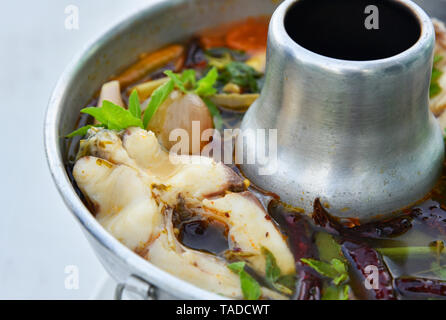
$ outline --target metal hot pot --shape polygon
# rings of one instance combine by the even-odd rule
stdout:
[[[85,206],[74,190],[64,166],[67,154],[67,147],[64,136],[73,130],[79,115],[79,111],[91,98],[104,82],[120,69],[130,64],[141,53],[155,50],[170,43],[182,40],[203,29],[252,16],[271,15],[281,1],[267,0],[164,0],[149,5],[137,13],[130,16],[118,24],[98,39],[89,44],[73,61],[67,68],[61,77],[50,100],[45,121],[45,141],[46,153],[52,176],[63,199],[80,224],[85,234],[105,268],[119,284],[116,290],[116,295],[119,299],[125,290],[147,299],[167,299],[171,298],[194,299],[221,299],[221,296],[208,292],[173,276],[150,263],[128,249],[102,228]],[[429,14],[446,21],[446,0],[416,0]]]

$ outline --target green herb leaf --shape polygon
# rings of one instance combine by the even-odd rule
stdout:
[[[348,285],[344,285],[346,286],[330,286],[325,289],[322,298],[322,300],[348,300],[350,288]]]
[[[213,102],[206,98],[203,98],[203,100],[208,108],[213,118],[214,124],[215,129],[220,130],[218,131],[222,130],[223,126],[223,120],[220,112],[218,108]]]
[[[243,271],[246,264],[245,262],[234,262],[236,263],[232,263],[227,266],[231,271],[238,274]]]
[[[336,258],[333,258],[330,263],[313,259],[301,259],[301,261],[308,265],[320,274],[324,276],[332,279],[335,285],[339,285],[348,279],[348,271],[345,262],[342,261]]]
[[[177,88],[184,93],[187,94],[188,92],[182,80],[178,75],[174,73],[170,70],[168,70],[164,72],[174,83]]]
[[[218,68],[213,67],[207,74],[207,75],[198,81],[196,89],[194,91],[196,94],[202,97],[208,97],[216,94],[218,92],[217,91],[214,87],[219,75],[217,69]]]
[[[253,278],[244,270],[245,266],[245,262],[237,262],[228,265],[228,268],[233,272],[239,275],[240,279],[242,292],[245,299],[250,300],[258,300],[261,295],[261,289],[259,283]]]
[[[197,82],[195,70],[192,69],[184,70],[182,75],[176,74],[169,70],[164,73],[174,82],[174,83],[177,88],[186,94],[190,92],[193,92],[203,98],[208,97],[214,95],[217,91],[214,86],[218,78],[218,72],[216,68],[212,68],[205,76]]]
[[[205,55],[208,59],[208,57],[221,58],[226,57],[224,56],[229,53],[231,61],[245,61],[249,59],[249,58],[245,52],[241,50],[238,50],[230,49],[226,47],[219,47],[215,48],[212,48],[205,51]]]
[[[431,99],[441,93],[442,89],[438,82],[443,73],[442,71],[435,67],[435,65],[443,59],[443,57],[438,55],[437,54],[434,58],[434,64],[432,72],[431,83],[429,91],[429,94]]]
[[[225,68],[226,66],[227,65],[233,61],[232,58],[231,54],[229,52],[225,52],[219,57],[215,57],[208,55],[206,57],[209,66],[215,67],[219,70],[221,70]]]
[[[293,289],[295,284],[295,275],[289,275],[281,276],[281,271],[279,267],[273,254],[266,248],[262,246],[262,253],[265,257],[265,267],[266,281],[275,289],[285,294],[291,295],[293,293]]]
[[[434,65],[443,60],[443,56],[437,55],[434,56],[434,62],[433,60]]]
[[[347,273],[347,271],[345,263],[338,259],[335,258],[331,260],[331,264],[335,270],[339,273]]]
[[[278,279],[273,285],[274,288],[278,291],[282,293],[287,295],[291,295],[293,294],[295,285],[296,279],[294,275],[286,275],[288,276],[283,276]]]
[[[430,96],[431,99],[435,97],[436,96],[441,93],[442,89],[438,83],[431,83],[429,92]]]
[[[440,70],[436,68],[433,68],[432,77],[432,81],[436,82],[436,81],[440,80],[439,79],[443,74],[444,73]]]
[[[133,90],[129,98],[129,107],[128,109],[133,116],[137,118],[141,118],[141,109],[140,102],[137,90],[135,90],[137,89]]]
[[[144,113],[143,124],[144,129],[147,129],[148,124],[160,105],[165,101],[173,90],[175,85],[173,80],[172,79],[155,90],[152,95],[148,106]]]
[[[336,278],[339,274],[334,268],[331,264],[321,261],[309,258],[308,259],[304,258],[300,260],[312,268],[320,274],[324,276],[332,279]]]
[[[261,78],[262,74],[258,73],[255,69],[248,65],[242,62],[232,62],[227,64],[224,70],[219,77],[219,81],[223,83],[223,84],[232,83],[236,84],[254,93],[259,93],[260,89],[258,81]]]
[[[93,116],[96,120],[105,125],[108,129],[113,130],[121,130],[125,129],[129,127],[143,127],[141,119],[134,116],[130,111],[123,108],[109,101],[104,101],[102,107],[89,107],[81,110],[81,112]]]
[[[317,232],[315,239],[319,254],[319,259],[326,262],[330,262],[333,258],[334,259],[344,260],[341,247],[333,237],[333,236],[328,233],[324,232]]]
[[[181,80],[186,88],[190,88],[194,89],[196,86],[196,73],[194,69],[186,69],[188,70],[184,70],[181,76]]]
[[[252,278],[249,274],[244,271],[243,271],[238,275],[240,276],[241,286],[242,291],[245,298],[245,299],[250,300],[257,300],[260,298],[261,294],[261,290],[260,286],[256,280]]]
[[[281,271],[276,262],[276,260],[274,256],[267,248],[263,247],[262,248],[262,252],[264,256],[265,254],[266,272],[266,279],[272,284],[274,284],[279,278],[281,274]]]
[[[87,125],[78,129],[66,136],[66,138],[72,138],[76,136],[85,136],[88,132],[89,129],[93,127],[98,127],[96,126],[91,125]]]
[[[338,286],[339,285],[343,282],[347,280],[348,278],[348,274],[344,273],[342,274],[341,274],[335,278],[333,279],[333,283]]]
[[[213,118],[214,126],[217,130],[221,130],[223,126],[223,121],[219,110],[216,105],[206,98],[207,97],[215,94],[217,91],[214,87],[216,81],[218,77],[218,73],[215,67],[209,71],[205,77],[201,79],[197,82],[195,70],[190,69],[186,70],[180,75],[176,74],[169,70],[164,73],[169,76],[174,86],[186,94],[190,92],[193,92],[201,97],[207,106]],[[143,123],[146,124],[146,118]],[[153,115],[149,115],[150,119]],[[190,90],[187,88],[193,88]],[[153,100],[153,94],[152,97]]]

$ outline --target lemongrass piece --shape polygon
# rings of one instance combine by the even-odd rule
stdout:
[[[221,107],[238,111],[245,111],[259,98],[259,94],[217,94],[209,98],[213,103]]]
[[[222,90],[225,93],[230,94],[234,93],[239,94],[241,93],[241,89],[239,85],[233,83],[229,83],[225,85]]]
[[[377,251],[381,254],[387,256],[391,258],[398,258],[413,257],[424,258],[428,255],[436,256],[437,254],[446,255],[446,250],[438,251],[434,247],[422,246],[415,246],[413,247],[404,247],[382,248],[378,248]]]
[[[439,125],[440,123],[441,130],[443,134],[443,136],[446,136],[446,113],[444,110],[441,115],[438,119]]]
[[[169,81],[171,79],[168,77],[164,77],[166,78],[162,78],[155,80],[148,81],[141,84],[135,86],[127,91],[127,95],[131,95],[129,94],[134,90],[136,90],[138,94],[140,101],[143,101],[149,98],[157,88]]]
[[[125,108],[125,105],[122,99],[121,94],[120,82],[115,80],[106,83],[102,86],[98,102],[97,107],[101,107],[104,101],[109,101],[121,107]],[[99,123],[95,118],[94,123],[95,125],[99,124]]]
[[[149,73],[154,71],[159,68],[165,65],[169,62],[178,58],[182,55],[184,51],[184,47],[180,45],[172,45],[157,51],[153,53],[148,54],[142,57],[138,62],[134,64],[117,77],[116,79],[119,80],[122,86],[126,87],[132,83],[140,79]]]
[[[265,72],[266,62],[266,52],[262,52],[264,53],[257,54],[252,57],[248,60],[247,59],[246,64],[250,66],[260,73],[264,73]]]
[[[101,107],[104,101],[106,100],[124,108],[124,103],[121,96],[121,90],[119,81],[114,80],[106,83],[102,86],[98,102],[98,107]]]

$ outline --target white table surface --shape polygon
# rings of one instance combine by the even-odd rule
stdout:
[[[94,255],[76,222],[62,201],[52,182],[45,158],[43,146],[43,123],[46,106],[52,90],[59,76],[72,57],[89,40],[96,37],[118,20],[153,0],[17,0],[5,2],[0,13],[1,26],[0,31],[0,82],[1,124],[3,132],[2,150],[0,160],[0,198],[2,205],[0,216],[0,299],[88,299],[107,274]],[[65,29],[65,9],[69,4],[79,7],[79,31],[69,31]],[[65,286],[65,268],[69,264],[79,268],[79,289],[67,290]]]

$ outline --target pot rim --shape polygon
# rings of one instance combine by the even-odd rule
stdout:
[[[435,31],[430,17],[419,5],[412,0],[394,0],[401,6],[405,8],[415,17],[419,24],[421,29],[419,38],[411,47],[395,55],[383,58],[372,60],[356,60],[340,59],[327,56],[314,52],[302,46],[291,38],[286,29],[284,22],[289,9],[300,0],[284,0],[274,13],[271,19],[269,32],[275,35],[274,39],[269,38],[269,41],[273,40],[281,45],[291,56],[296,57],[308,64],[313,64],[315,60],[318,63],[324,63],[329,68],[335,68],[342,72],[354,72],[361,73],[365,72],[369,69],[377,67],[386,68],[391,68],[396,65],[414,63],[417,57],[425,52],[426,48],[435,45]]]
[[[104,229],[85,206],[77,194],[66,172],[60,147],[59,121],[64,108],[61,101],[68,90],[74,77],[83,61],[87,61],[106,43],[113,40],[114,35],[126,29],[132,22],[145,18],[162,10],[167,10],[179,4],[183,0],[158,0],[157,2],[141,6],[137,11],[127,15],[91,41],[74,57],[65,69],[57,82],[50,98],[46,112],[44,124],[44,147],[49,168],[56,187],[66,205],[84,229],[107,250],[117,257],[125,264],[129,266],[129,276],[134,270],[138,271],[136,275],[143,278],[151,284],[175,296],[190,299],[210,299],[214,300],[227,298],[202,289],[163,270],[144,259],[129,249],[116,239]]]

